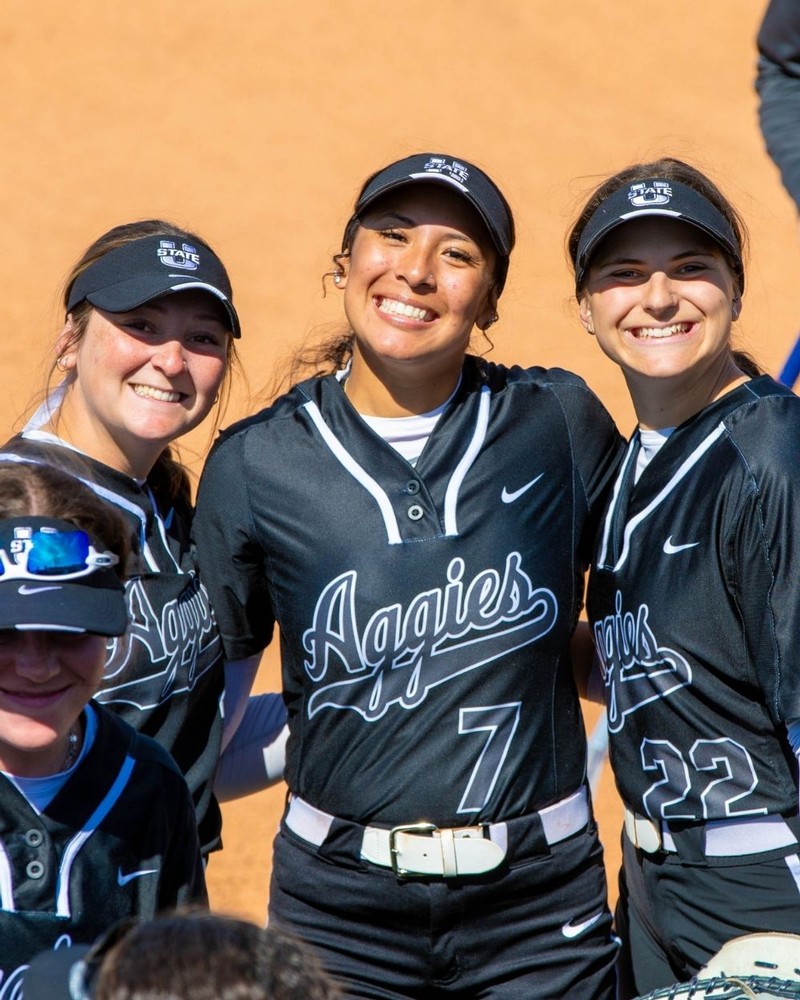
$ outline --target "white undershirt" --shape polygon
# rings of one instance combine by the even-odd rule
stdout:
[[[447,403],[445,403],[434,410],[424,414],[392,418],[360,415],[366,424],[414,467]]]
[[[662,429],[652,430],[639,428],[639,438],[640,448],[637,456],[634,482],[637,482],[646,467],[664,444],[670,435],[675,430],[674,426]]]
[[[461,381],[461,377],[449,398],[438,407],[425,413],[412,415],[407,417],[381,417],[358,413],[366,424],[413,466],[416,464],[439,418],[458,390]],[[339,381],[344,382],[349,372],[349,368],[336,373]]]

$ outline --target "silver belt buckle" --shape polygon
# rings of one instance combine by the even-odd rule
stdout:
[[[411,871],[403,868],[398,863],[399,849],[396,844],[396,839],[399,833],[424,834],[431,836],[439,829],[435,824],[423,822],[413,824],[394,826],[389,833],[389,840],[391,864],[392,870],[396,876],[403,878],[413,878],[418,877],[427,878],[431,877],[425,873]]]

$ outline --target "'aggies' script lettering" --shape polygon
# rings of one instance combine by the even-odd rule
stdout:
[[[316,682],[335,680],[320,686],[308,701],[309,718],[325,707],[357,710],[368,722],[381,718],[393,703],[410,710],[422,702],[431,688],[533,643],[548,633],[557,621],[558,605],[554,594],[546,588],[535,589],[521,566],[521,555],[514,551],[507,556],[504,574],[489,568],[478,573],[472,581],[464,581],[465,561],[458,557],[448,565],[446,586],[422,592],[412,598],[405,609],[399,604],[377,609],[360,632],[356,612],[357,572],[349,571],[332,580],[320,595],[315,608],[312,627],[304,633],[303,644],[309,656],[304,665],[309,677]]]
[[[126,635],[110,641],[104,673],[104,688],[96,697],[104,703],[121,701],[135,705],[142,709],[154,707],[181,690],[192,690],[199,676],[213,663],[213,658],[205,655],[208,645],[219,642],[207,592],[196,576],[188,574],[186,586],[179,596],[168,601],[156,611],[141,580],[133,579],[125,585],[130,624]],[[140,642],[146,649],[152,668],[147,675],[129,677],[125,668]]]
[[[690,665],[679,653],[666,647],[660,647],[648,621],[649,609],[647,604],[641,604],[636,612],[622,612],[622,594],[618,591],[615,597],[615,612],[594,623],[594,639],[603,674],[607,695],[608,722],[609,730],[616,733],[623,728],[626,716],[652,701],[662,698],[691,683],[692,673]]]

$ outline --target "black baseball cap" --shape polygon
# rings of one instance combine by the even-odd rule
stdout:
[[[91,993],[87,979],[87,966],[86,959],[91,949],[90,945],[74,945],[40,953],[33,958],[23,976],[22,986],[26,1000],[89,1000]]]
[[[122,918],[108,926],[92,944],[76,944],[39,952],[31,961],[23,976],[22,989],[26,1000],[91,1000],[95,992],[96,982],[106,955],[140,922],[137,917]]]
[[[128,620],[124,588],[113,567],[119,559],[115,554],[103,550],[103,545],[70,522],[48,517],[27,516],[0,520],[0,630],[34,630],[91,633],[107,636],[120,636],[126,631]]]
[[[433,181],[446,184],[463,195],[478,213],[486,227],[503,266],[499,292],[504,282],[510,254],[514,244],[514,227],[510,209],[500,190],[482,170],[465,160],[438,153],[422,153],[412,155],[388,165],[373,176],[366,184],[355,205],[355,214],[359,215],[379,198],[388,192],[410,184]]]
[[[85,299],[95,307],[111,312],[126,312],[163,295],[194,289],[209,292],[221,302],[230,321],[232,335],[238,339],[241,333],[239,319],[232,301],[232,289],[223,265],[210,248],[201,243],[191,244],[180,239],[156,235],[145,237],[112,249],[87,267],[74,281],[69,291],[67,313]]]
[[[742,292],[744,288],[744,269],[740,246],[730,223],[706,197],[693,188],[680,182],[659,178],[651,178],[631,183],[616,190],[601,203],[585,225],[579,240],[575,260],[576,287],[580,288],[584,281],[591,257],[604,237],[621,225],[641,217],[660,216],[675,219],[693,226],[712,238],[726,253],[732,261]]]

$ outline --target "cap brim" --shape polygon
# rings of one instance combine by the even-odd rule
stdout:
[[[13,579],[0,583],[0,629],[84,632],[108,636],[123,635],[129,625],[124,590],[120,584],[117,590],[108,578],[103,586],[88,584],[88,576],[77,582],[42,579]],[[91,577],[101,576],[99,572]]]
[[[576,285],[581,288],[591,263],[591,259],[603,241],[620,226],[644,218],[660,217],[674,220],[702,232],[719,246],[733,262],[741,291],[744,287],[744,268],[736,236],[729,222],[715,206],[700,192],[678,181],[663,181],[659,178],[651,178],[632,185],[625,185],[613,191],[597,208],[584,227],[579,240],[575,260]],[[639,200],[641,196],[639,189],[651,185],[656,191],[657,199],[648,204],[642,204]],[[656,190],[659,184],[663,190]]]
[[[23,977],[22,986],[26,1000],[71,1000],[75,994],[70,989],[71,980],[80,973],[79,967],[90,950],[90,946],[79,945],[43,952],[33,958]]]
[[[153,275],[136,276],[113,285],[86,294],[86,300],[95,307],[112,313],[125,312],[158,298],[175,293],[194,290],[207,292],[216,298],[226,311],[233,337],[239,338],[241,334],[238,316],[231,302],[223,292],[211,284],[202,281],[180,280],[176,281],[174,276],[165,273],[165,280],[161,282],[155,281]]]
[[[402,187],[422,183],[443,183],[461,194],[475,210],[486,228],[495,249],[503,258],[509,256],[511,250],[507,246],[493,219],[489,216],[480,202],[466,187],[449,175],[431,172],[420,172],[389,179],[384,183],[373,186],[367,189],[356,206],[356,213],[361,212],[385,194]]]

